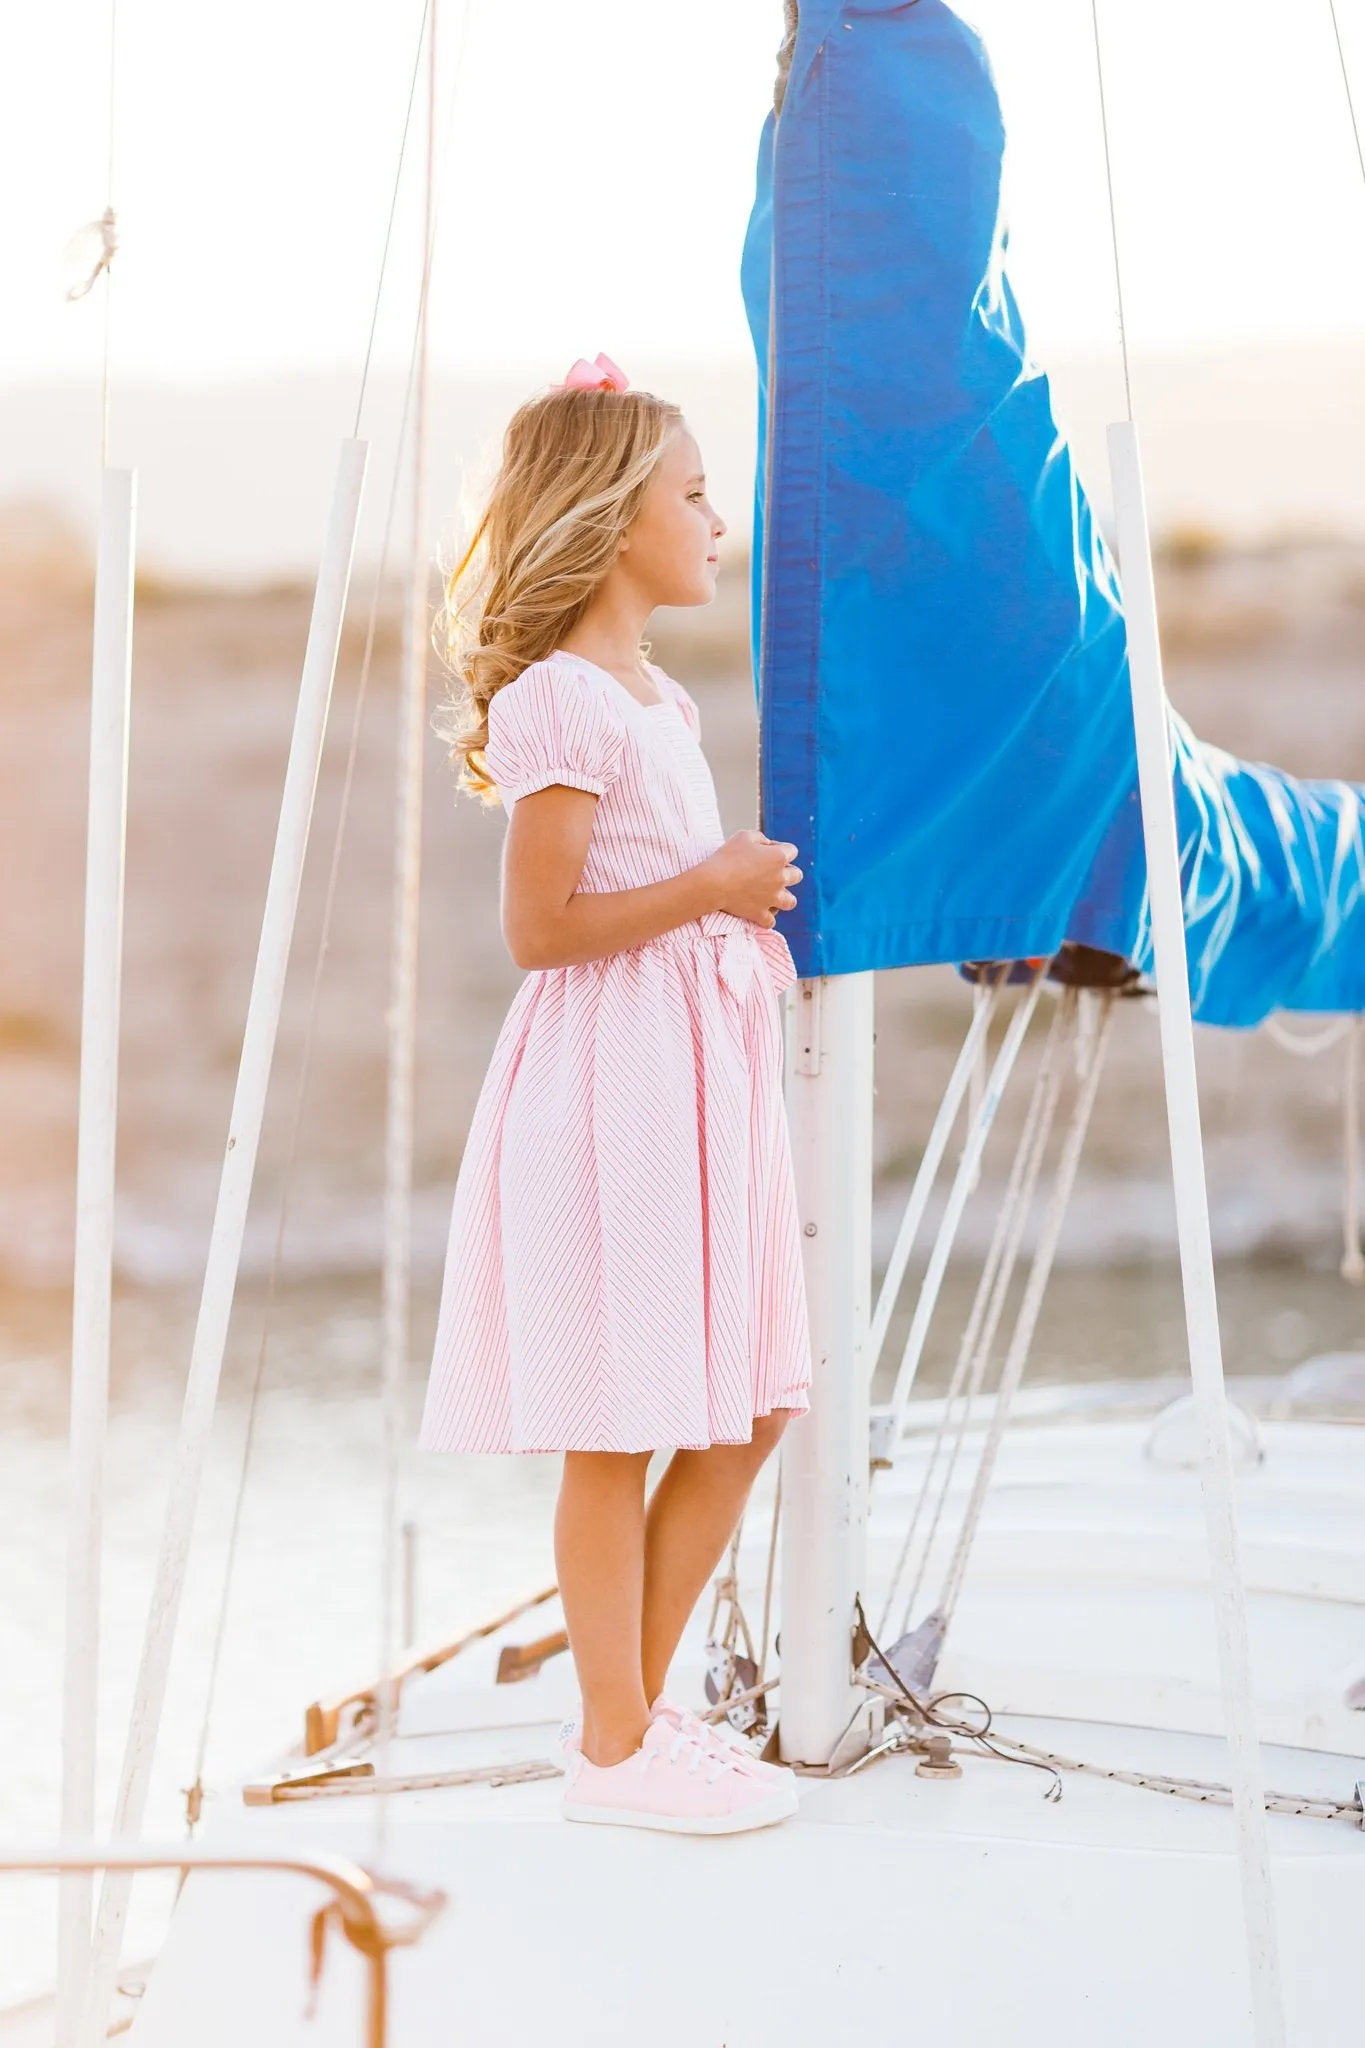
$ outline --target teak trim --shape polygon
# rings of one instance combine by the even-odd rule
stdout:
[[[435,1670],[475,1643],[494,1634],[557,1595],[558,1585],[553,1585],[524,1600],[506,1612],[456,1639],[404,1661],[394,1669],[387,1682],[395,1701],[407,1680],[418,1674]],[[311,1757],[332,1747],[339,1738],[341,1718],[348,1707],[377,1706],[386,1681],[380,1679],[331,1700],[311,1703],[305,1713],[304,1755]]]

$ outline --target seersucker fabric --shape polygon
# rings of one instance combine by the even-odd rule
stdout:
[[[529,972],[515,994],[496,1041],[475,1108],[455,1190],[438,1326],[419,1442],[431,1451],[508,1453],[573,1449],[631,1452],[749,1441],[755,1416],[809,1407],[810,1342],[791,1154],[782,1094],[780,993],[796,976],[783,935],[718,910],[640,945],[590,962]],[[667,879],[707,858],[725,839],[694,700],[672,677],[649,665],[661,702],[645,705],[608,672],[563,651],[528,668],[491,698],[486,762],[508,813],[523,795],[561,783],[598,795],[580,890],[618,891]]]

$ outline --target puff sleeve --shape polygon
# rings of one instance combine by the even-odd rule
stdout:
[[[507,809],[520,797],[557,783],[602,795],[618,775],[625,738],[624,727],[614,719],[599,686],[577,668],[558,660],[535,662],[491,697],[488,712],[489,739],[484,751],[485,762]]]

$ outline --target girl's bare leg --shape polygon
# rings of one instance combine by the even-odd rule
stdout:
[[[644,1493],[649,1454],[566,1452],[555,1521],[555,1549],[561,1599],[583,1701],[582,1749],[590,1761],[603,1767],[617,1764],[639,1748],[649,1721],[641,1658],[645,1531]]]
[[[650,1498],[645,1527],[642,1651],[643,1697],[652,1703],[664,1687],[668,1669],[692,1610],[728,1545],[759,1469],[778,1443],[791,1411],[777,1410],[754,1421],[752,1442],[744,1445],[720,1445],[676,1452]]]

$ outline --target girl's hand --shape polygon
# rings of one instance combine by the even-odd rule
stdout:
[[[755,829],[745,829],[733,835],[701,865],[714,885],[716,907],[766,928],[775,926],[777,912],[795,907],[796,899],[789,885],[802,879],[802,870],[793,864],[797,848],[790,842],[774,841]]]

